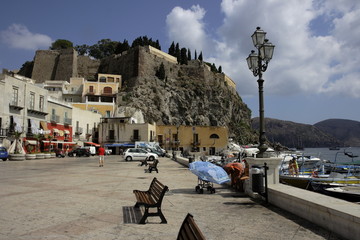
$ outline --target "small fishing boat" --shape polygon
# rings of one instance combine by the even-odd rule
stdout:
[[[326,194],[334,197],[343,199],[348,201],[355,202],[360,202],[360,185],[349,185],[347,186],[330,187],[324,189],[325,193]]]

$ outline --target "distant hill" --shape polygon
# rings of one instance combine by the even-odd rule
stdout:
[[[265,121],[265,130],[267,139],[271,142],[280,143],[280,144],[291,148],[302,147],[327,147],[334,146],[343,145],[341,141],[326,131],[321,130],[317,126],[313,125],[304,124],[281,120],[276,119],[266,118]],[[252,126],[255,130],[259,130],[259,118],[252,118]]]
[[[322,131],[327,133],[336,138],[341,142],[342,142],[344,146],[360,146],[360,122],[358,121],[349,120],[343,119],[329,119],[317,123],[313,125]]]

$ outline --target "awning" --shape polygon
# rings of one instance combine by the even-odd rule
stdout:
[[[70,133],[68,130],[64,130],[65,135],[66,134],[70,134]]]
[[[59,133],[59,130],[56,128],[54,128],[52,129],[54,133]]]
[[[48,141],[44,140],[41,142],[45,143],[58,144],[56,143],[67,144],[73,144],[71,145],[76,144],[78,144],[76,142],[72,142],[58,141]]]
[[[27,145],[37,145],[37,141],[35,140],[26,140],[25,143]]]
[[[105,144],[106,147],[135,147],[135,144],[129,143],[117,143],[113,144]]]
[[[96,147],[100,147],[100,144],[95,143],[91,142],[83,142],[86,144],[91,145]]]

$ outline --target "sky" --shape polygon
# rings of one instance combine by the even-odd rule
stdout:
[[[258,26],[267,33],[266,38],[275,45],[274,55],[263,75],[265,117],[307,124],[314,124],[321,121],[334,118],[360,121],[360,1],[356,0],[198,0],[108,0],[104,1],[86,0],[64,0],[60,1],[38,0],[13,0],[2,2],[0,18],[0,69],[18,70],[25,61],[32,61],[36,50],[47,49],[56,39],[66,39],[77,45],[87,44],[92,45],[103,39],[118,41],[128,40],[130,45],[135,38],[146,35],[154,40],[159,40],[162,50],[166,52],[173,41],[193,51],[202,52],[204,60],[222,67],[223,72],[235,81],[239,95],[252,111],[252,117],[259,116],[259,107],[257,78],[247,67],[246,58],[254,48],[251,37]]]

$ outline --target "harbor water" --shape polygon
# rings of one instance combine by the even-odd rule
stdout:
[[[328,148],[305,148],[305,149],[301,151],[302,153],[303,151],[304,155],[309,155],[321,158],[321,159],[330,161],[331,162],[335,162],[335,159],[337,163],[348,163],[352,161],[352,158],[344,154],[344,151],[349,154],[353,155],[354,156],[353,160],[358,163],[360,164],[360,147],[346,147],[348,148],[343,147],[345,148],[340,148],[340,150],[331,150]]]

